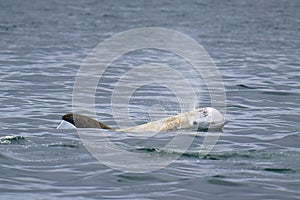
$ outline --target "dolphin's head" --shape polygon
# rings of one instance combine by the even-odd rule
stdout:
[[[199,108],[189,113],[191,113],[189,116],[189,124],[194,127],[196,127],[201,130],[210,129],[221,129],[224,125],[226,122],[224,117],[219,111],[214,108],[208,107],[204,108]]]

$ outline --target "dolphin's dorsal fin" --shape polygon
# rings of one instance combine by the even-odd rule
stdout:
[[[70,113],[62,116],[62,120],[66,121],[74,125],[75,127],[80,128],[95,128],[108,129],[112,130],[112,128],[98,121],[86,116],[78,114]]]

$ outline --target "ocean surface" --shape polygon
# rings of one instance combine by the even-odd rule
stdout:
[[[0,199],[177,199],[238,199],[300,199],[300,62],[300,0],[282,1],[278,0],[182,1],[173,0],[163,1],[74,1],[0,0],[0,177]],[[226,94],[226,118],[228,122],[223,129],[215,146],[208,155],[202,156],[199,153],[206,132],[188,133],[189,137],[194,137],[193,144],[184,152],[173,150],[164,150],[163,146],[173,139],[175,134],[171,132],[158,134],[146,140],[129,135],[110,131],[105,132],[115,144],[126,151],[161,158],[180,157],[169,165],[160,169],[143,173],[137,173],[117,170],[98,161],[85,147],[76,130],[56,130],[63,114],[72,112],[72,100],[74,84],[81,65],[92,50],[101,42],[120,32],[143,27],[160,27],[175,30],[192,38],[204,47],[217,66],[222,78]],[[152,62],[167,64],[175,68],[196,88],[198,103],[190,108],[211,106],[211,99],[204,80],[198,80],[182,58],[167,52],[146,49],[128,53],[113,62],[105,77],[100,80],[95,94],[95,111],[98,119],[106,124],[114,127],[118,126],[111,108],[112,93],[119,78],[134,66]],[[185,93],[180,84],[176,92],[156,85],[146,85],[135,90],[129,102],[130,119],[122,119],[138,124],[180,113],[180,104],[175,97]],[[173,78],[162,72],[161,79]],[[128,106],[120,103],[119,107]]]

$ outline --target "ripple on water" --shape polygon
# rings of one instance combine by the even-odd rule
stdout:
[[[25,137],[17,135],[11,135],[7,136],[4,136],[0,137],[0,144],[25,144],[26,140]]]

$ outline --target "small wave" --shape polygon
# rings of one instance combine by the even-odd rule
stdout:
[[[237,86],[242,88],[251,89],[257,89],[257,87],[254,87],[243,84],[238,84]]]
[[[201,154],[201,153],[200,149],[189,149],[185,151],[181,149],[175,150],[177,149],[172,149],[153,147],[136,147],[129,149],[132,151],[138,151],[144,153],[152,153],[162,155],[160,156],[173,154],[181,155],[181,157],[192,158],[201,158],[207,160],[218,160],[239,159],[251,160],[256,159],[270,159],[275,156],[279,156],[282,154],[271,152],[273,153],[268,153],[258,150],[233,151],[225,152],[212,152],[206,155]],[[281,169],[275,170],[277,169],[271,169],[267,168],[266,171],[272,171],[279,173],[291,173],[294,171],[290,170]]]
[[[78,147],[78,143],[64,143],[61,142],[57,143],[53,143],[48,145],[48,147],[62,147],[73,148],[77,148]]]
[[[4,136],[0,137],[0,144],[24,144],[22,143],[26,140],[25,137],[21,136]]]
[[[130,150],[133,151],[137,151],[147,153],[157,153],[161,155],[165,155],[176,154],[181,155],[185,157],[195,157],[199,158],[200,156],[200,155],[199,151],[188,151],[190,150],[184,151],[179,149],[177,150],[173,149],[169,149],[154,147],[136,147]]]
[[[294,92],[282,91],[265,90],[260,92],[263,94],[272,95],[278,96],[282,96],[295,95],[295,94]]]
[[[296,171],[292,169],[288,168],[266,168],[263,170],[270,172],[278,173],[283,174],[288,174],[295,173]]]
[[[225,153],[217,154],[209,154],[205,156],[204,155],[204,159],[213,160],[223,160],[237,157],[242,158],[249,159],[254,157],[250,154],[250,152],[223,152]]]
[[[236,182],[226,180],[218,179],[212,179],[208,180],[208,183],[216,185],[226,186],[230,186],[234,187],[243,186],[243,184]]]
[[[297,93],[284,90],[271,90],[264,87],[257,86],[255,87],[256,86],[251,86],[243,84],[237,84],[236,86],[240,88],[249,89],[259,89],[259,92],[263,94],[271,95],[275,95],[278,96],[276,95],[282,96],[293,95],[297,94]]]

